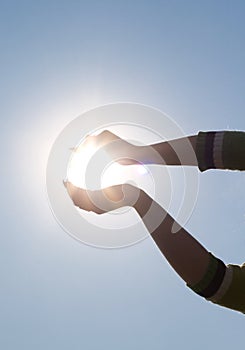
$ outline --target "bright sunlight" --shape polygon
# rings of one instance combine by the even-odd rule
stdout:
[[[67,179],[78,187],[83,188],[98,189],[121,183],[129,182],[136,184],[139,182],[139,176],[149,175],[147,168],[143,165],[124,166],[110,160],[109,156],[102,153],[92,139],[88,142],[84,140],[75,148],[70,151],[72,151],[67,170]],[[103,158],[104,164],[99,164],[101,158]],[[99,180],[99,188],[90,188],[96,186]],[[100,158],[100,159],[96,158],[96,152]],[[88,178],[89,182],[90,186],[88,186]],[[99,179],[96,177],[100,176]]]

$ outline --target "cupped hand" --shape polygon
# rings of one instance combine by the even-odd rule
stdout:
[[[140,147],[130,143],[113,133],[108,130],[105,130],[99,134],[95,136],[91,135],[92,136],[87,136],[81,146],[84,147],[91,145],[97,149],[103,148],[109,155],[112,159],[122,165],[128,165],[139,164],[140,162],[139,156],[140,152]]]
[[[105,188],[98,190],[88,190],[80,188],[75,186],[69,181],[63,181],[69,195],[72,200],[74,205],[86,211],[90,211],[94,212],[98,214],[102,214],[125,206],[129,206],[133,207],[137,201],[139,197],[141,190],[138,188],[129,184],[124,184],[116,185]]]

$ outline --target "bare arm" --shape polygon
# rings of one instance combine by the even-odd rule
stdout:
[[[164,209],[142,190],[128,184],[112,186],[103,190],[89,191],[76,187],[69,182],[66,182],[65,185],[69,195],[75,205],[84,210],[93,211],[100,214],[125,206],[132,206],[142,219],[146,227],[160,250],[174,269],[185,282],[192,285],[200,281],[207,269],[209,261],[209,254],[207,250],[183,228],[181,227],[177,233],[172,233],[172,226],[177,223]],[[163,219],[160,225],[152,231],[152,224],[157,214]],[[148,209],[153,205],[152,210]]]
[[[97,144],[103,146],[108,153],[112,156],[113,160],[118,162],[124,165],[128,165],[140,163],[164,165],[198,166],[200,171],[204,171],[210,169],[218,169],[245,170],[245,159],[244,155],[245,147],[245,132],[233,131],[220,131],[200,132],[196,135],[189,136],[162,142],[150,145],[141,146],[137,146],[130,143],[109,131],[105,131],[97,136],[91,137],[95,139]]]
[[[172,229],[174,224],[178,225],[172,217],[157,203],[143,191],[141,189],[139,200],[134,205],[135,210],[141,218],[161,252],[181,278],[188,284],[193,285],[199,282],[206,272],[209,262],[209,252],[194,238],[182,227],[174,234]],[[151,232],[152,222],[156,213],[164,218],[159,226]],[[148,216],[150,205],[153,205],[153,212]]]
[[[140,146],[138,150],[138,156],[141,161],[149,164],[170,165],[184,165],[197,166],[196,147],[196,143],[197,135],[192,135],[194,136],[185,137],[146,146]]]
[[[245,132],[241,131],[213,131],[203,132],[201,131],[196,135],[181,138],[147,146],[139,147],[138,151],[140,160],[144,163],[166,165],[188,165],[197,166],[201,172],[210,169],[245,170],[245,159],[244,155],[245,151]]]
[[[86,142],[90,142],[90,140],[94,140],[99,147],[105,147],[104,149],[108,152],[113,159],[124,165],[129,165],[139,163],[166,165],[186,165],[197,166],[196,145],[197,135],[195,135],[149,145],[141,146],[137,146],[130,143],[107,130],[98,135],[88,137]]]

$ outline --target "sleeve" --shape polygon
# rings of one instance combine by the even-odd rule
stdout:
[[[245,132],[241,131],[217,131],[207,132],[199,131],[197,138],[196,149],[196,153],[198,164],[199,170],[203,172],[204,171],[210,169],[220,169],[241,170],[245,170]]]
[[[209,253],[210,257],[209,264],[206,272],[201,281],[199,281],[195,286],[188,285],[193,291],[199,295],[204,297],[205,299],[221,306],[229,308],[240,312],[245,313],[245,264],[241,265],[226,265],[219,259]]]
[[[234,310],[239,311],[245,314],[245,264],[241,265],[227,265],[225,277],[221,286],[216,295],[207,300],[209,300],[217,304]]]

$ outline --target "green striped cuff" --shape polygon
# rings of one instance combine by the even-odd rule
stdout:
[[[196,293],[203,297],[208,298],[212,297],[217,292],[221,285],[225,276],[226,268],[225,264],[219,259],[215,257],[210,253],[209,254],[209,264],[206,272],[202,279],[197,284],[193,285],[186,285],[190,288]]]

